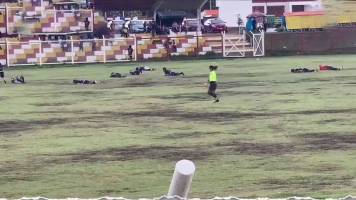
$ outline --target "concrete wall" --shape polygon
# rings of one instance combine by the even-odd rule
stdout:
[[[356,53],[356,27],[354,28],[330,28],[320,32],[296,32],[274,33],[267,33],[265,36],[265,45],[266,55],[290,55],[331,54]]]

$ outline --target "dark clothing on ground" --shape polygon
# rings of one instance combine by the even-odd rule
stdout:
[[[130,71],[130,74],[133,75],[141,75],[143,73],[143,69],[140,67],[135,67],[137,68],[133,71]]]
[[[73,84],[96,84],[97,82],[96,81],[88,80],[78,80],[74,79],[73,82]]]
[[[130,71],[130,74],[133,75],[140,75],[145,71],[154,71],[154,69],[152,68],[150,68],[146,66],[142,67],[136,67],[134,71]]]
[[[125,78],[126,76],[119,73],[116,73],[112,72],[110,76],[110,78]]]
[[[164,67],[163,70],[165,76],[177,76],[184,75],[182,76],[186,75],[182,72],[180,72],[178,73],[179,72],[174,72],[170,70],[168,70],[168,69]]]
[[[305,68],[294,68],[296,69],[291,69],[291,72],[294,73],[306,73],[315,72],[315,70],[313,70]]]
[[[0,63],[0,78],[3,79],[3,80],[6,85],[6,80],[3,78],[5,78],[5,74],[3,65]]]
[[[26,83],[24,78],[21,74],[21,76],[17,76],[14,78],[15,77],[11,78],[11,83],[16,84],[25,84]]]

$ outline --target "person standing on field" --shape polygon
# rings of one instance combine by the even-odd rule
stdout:
[[[218,97],[217,96],[216,92],[217,86],[217,76],[216,71],[218,67],[216,66],[210,65],[212,66],[209,66],[210,71],[209,76],[209,81],[208,79],[209,85],[208,94],[214,98],[214,102],[216,103],[220,101]]]
[[[4,83],[6,84],[5,76],[4,72],[4,68],[2,64],[0,62],[0,78],[3,79]]]

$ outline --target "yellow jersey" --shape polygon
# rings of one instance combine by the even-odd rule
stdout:
[[[209,74],[209,82],[217,82],[217,75],[215,69],[213,72],[212,70]]]

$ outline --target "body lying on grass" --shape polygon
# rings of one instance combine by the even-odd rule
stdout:
[[[297,68],[291,69],[291,72],[294,73],[307,73],[321,71],[338,71],[342,69],[334,67],[333,66],[325,65],[321,65],[320,64],[319,69],[313,70],[315,69],[301,68]]]
[[[182,72],[178,72],[180,73],[177,72],[174,72],[170,70],[165,67],[164,66],[163,71],[165,76],[177,76],[184,75],[182,76],[186,75]]]
[[[4,68],[2,64],[0,62],[0,77],[3,81],[6,85],[5,75]]]
[[[12,77],[11,79],[11,83],[16,84],[25,84],[25,81],[24,76],[20,75],[21,76]]]
[[[290,70],[292,71],[290,72],[295,73],[307,73],[314,72],[317,70],[305,68],[295,68]]]
[[[123,74],[119,73],[112,72],[110,76],[110,78],[124,78],[127,76],[125,75],[121,75]]]
[[[73,82],[73,84],[97,84],[97,81],[93,80],[80,80],[74,79]]]
[[[337,68],[332,66],[326,65],[320,65],[319,68],[320,71],[337,71],[341,70],[341,68]]]
[[[142,66],[144,67],[136,67],[134,71],[130,71],[130,74],[133,75],[140,75],[145,71],[153,71],[156,69],[152,68],[151,68],[147,66]]]

